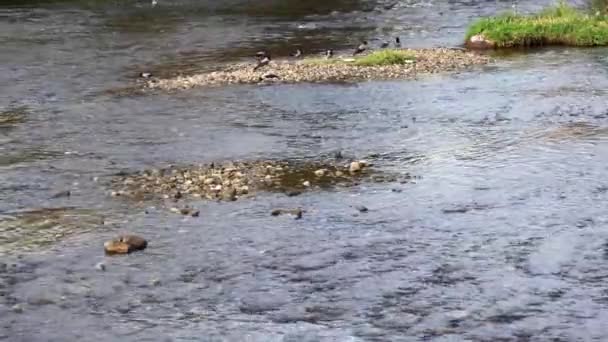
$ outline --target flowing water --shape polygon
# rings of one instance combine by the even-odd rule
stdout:
[[[230,1],[159,0],[155,6],[146,1],[0,1],[0,6],[0,112],[12,112],[11,120],[0,124],[0,219],[0,328],[0,341],[608,341],[608,213],[605,208],[608,198],[608,49],[542,49],[499,56],[492,65],[455,74],[423,77],[415,81],[369,82],[345,85],[289,85],[200,88],[171,94],[117,95],[109,90],[128,87],[142,70],[163,76],[207,70],[222,62],[243,59],[265,46],[282,56],[301,45],[307,53],[350,48],[363,38],[373,45],[399,34],[406,46],[458,46],[470,19],[511,8],[512,1],[438,0],[381,1],[347,0],[305,1],[288,0]],[[378,169],[413,174],[414,183],[364,183],[353,188],[307,192],[294,198],[279,194],[259,194],[255,199],[226,203],[196,202],[201,217],[188,219],[156,207],[144,208],[108,195],[107,182],[116,172],[220,160],[271,158],[313,158],[340,150],[348,157],[372,158]],[[102,242],[125,230],[145,236],[150,242],[147,250],[124,257],[105,257]],[[302,220],[269,216],[272,208],[300,206],[307,210]],[[518,11],[534,11],[551,2],[518,0]],[[57,240],[38,243],[39,235],[50,231]],[[356,205],[366,205],[370,212],[358,213]],[[106,265],[105,273],[94,267],[101,261]],[[71,197],[52,196],[69,189]]]

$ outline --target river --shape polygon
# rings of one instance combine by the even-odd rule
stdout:
[[[607,227],[608,172],[608,49],[540,49],[497,56],[491,65],[453,74],[428,76],[408,81],[197,88],[180,92],[133,95],[111,92],[134,84],[140,71],[166,77],[211,69],[221,63],[245,59],[263,47],[285,56],[297,46],[316,54],[327,48],[348,49],[367,38],[372,45],[398,35],[408,47],[455,46],[461,44],[467,24],[474,18],[511,8],[512,1],[438,0],[376,1],[354,0],[299,1],[295,0],[221,1],[161,0],[154,6],[148,1],[0,1],[0,110],[20,113],[17,121],[0,125],[0,219],[13,220],[21,213],[48,207],[61,209],[39,213],[40,228],[59,231],[55,243],[41,243],[33,250],[19,249],[22,239],[36,239],[38,232],[20,224],[0,229],[0,341],[608,341],[608,236]],[[151,205],[146,209],[110,195],[107,183],[117,172],[224,160],[268,158],[313,158],[339,151],[352,158],[372,158],[377,168],[416,176],[409,183],[364,183],[352,188],[308,192],[292,198],[281,194],[259,194],[256,198],[225,203],[199,202],[200,218],[182,217]],[[151,242],[145,251],[122,257],[104,257],[102,243],[125,230],[145,236]],[[307,210],[302,220],[269,216],[272,208],[300,206]],[[552,1],[518,1],[518,11],[536,11]],[[47,215],[69,221],[72,229],[66,236]],[[370,210],[363,214],[352,208],[363,204]],[[69,189],[70,197],[52,196]],[[105,272],[94,266],[102,261]]]

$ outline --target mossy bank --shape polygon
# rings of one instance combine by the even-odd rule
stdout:
[[[269,65],[254,71],[254,63],[242,63],[227,66],[219,71],[166,79],[154,79],[145,83],[147,88],[166,90],[186,89],[198,86],[268,83],[343,82],[373,80],[398,79],[412,79],[422,74],[426,74],[461,70],[471,66],[489,63],[489,58],[478,54],[457,49],[436,48],[434,49],[413,49],[381,50],[359,57],[336,57],[327,60],[320,58],[307,58],[296,60],[272,60]]]
[[[560,3],[537,14],[527,15],[512,13],[507,13],[493,17],[483,18],[472,23],[466,34],[466,46],[470,48],[482,49],[555,45],[568,46],[603,46],[608,45],[608,18],[600,12],[588,13],[570,6],[564,3]]]

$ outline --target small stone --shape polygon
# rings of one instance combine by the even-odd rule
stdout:
[[[336,177],[341,177],[345,174],[341,171],[339,170],[335,172]]]
[[[312,184],[308,181],[305,181],[301,184],[306,187],[310,187],[311,185]]]
[[[153,286],[157,286],[161,285],[161,283],[160,279],[155,279],[157,278],[153,279],[152,279],[150,283]]]
[[[106,265],[102,262],[100,262],[95,265],[95,269],[96,269],[100,271],[105,271],[106,269]]]
[[[181,214],[181,209],[174,207],[170,208],[169,210],[172,212],[176,213]]]
[[[362,205],[356,205],[355,208],[356,209],[360,212],[362,213],[367,212],[368,212],[368,208]]]
[[[125,234],[104,243],[104,249],[107,254],[127,254],[135,251],[144,250],[147,246],[147,241],[143,238],[135,235]]]
[[[199,217],[200,215],[200,211],[198,210],[196,210],[192,212],[191,215],[193,217]]]
[[[70,197],[71,195],[71,194],[70,190],[66,190],[57,193],[52,196],[52,198]]]
[[[324,176],[327,170],[325,169],[320,169],[315,171],[314,172],[315,176],[320,177]]]
[[[115,197],[120,196],[120,192],[116,191],[112,191],[111,194],[112,197]]]
[[[181,199],[183,196],[181,192],[179,191],[178,191],[174,194],[173,198],[176,199]]]
[[[271,212],[271,216],[278,216],[282,214],[283,212],[283,210],[281,209],[276,209]]]
[[[240,191],[240,194],[248,194],[249,192],[249,187],[247,186],[242,186],[239,191]]]
[[[190,215],[192,213],[192,209],[187,207],[180,209],[179,212],[180,214],[185,215]]]
[[[23,306],[20,304],[16,304],[12,306],[12,310],[16,313],[23,313]]]
[[[357,161],[354,161],[350,163],[349,167],[349,171],[352,173],[360,172],[361,171],[363,167],[361,163]]]
[[[290,191],[286,193],[288,197],[293,197],[301,195],[303,193],[300,191]]]

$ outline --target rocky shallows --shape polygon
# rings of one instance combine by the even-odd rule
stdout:
[[[266,66],[254,70],[255,63],[242,63],[226,66],[222,70],[194,75],[163,79],[152,79],[145,82],[146,88],[165,90],[187,89],[198,86],[225,85],[231,84],[282,83],[340,82],[395,79],[411,79],[420,74],[427,74],[460,70],[475,65],[485,64],[489,62],[489,57],[459,49],[441,48],[432,49],[403,49],[381,50],[362,56],[352,57],[335,57],[330,59],[316,58],[273,60]]]
[[[138,200],[149,200],[160,199],[177,201],[183,199],[199,199],[233,201],[251,196],[261,191],[286,193],[289,197],[310,190],[353,186],[364,180],[383,182],[400,180],[405,181],[410,178],[409,174],[398,175],[385,173],[374,169],[370,163],[362,160],[352,161],[333,160],[320,161],[278,160],[244,161],[204,164],[197,166],[175,167],[147,170],[115,177],[112,182],[112,195]]]

